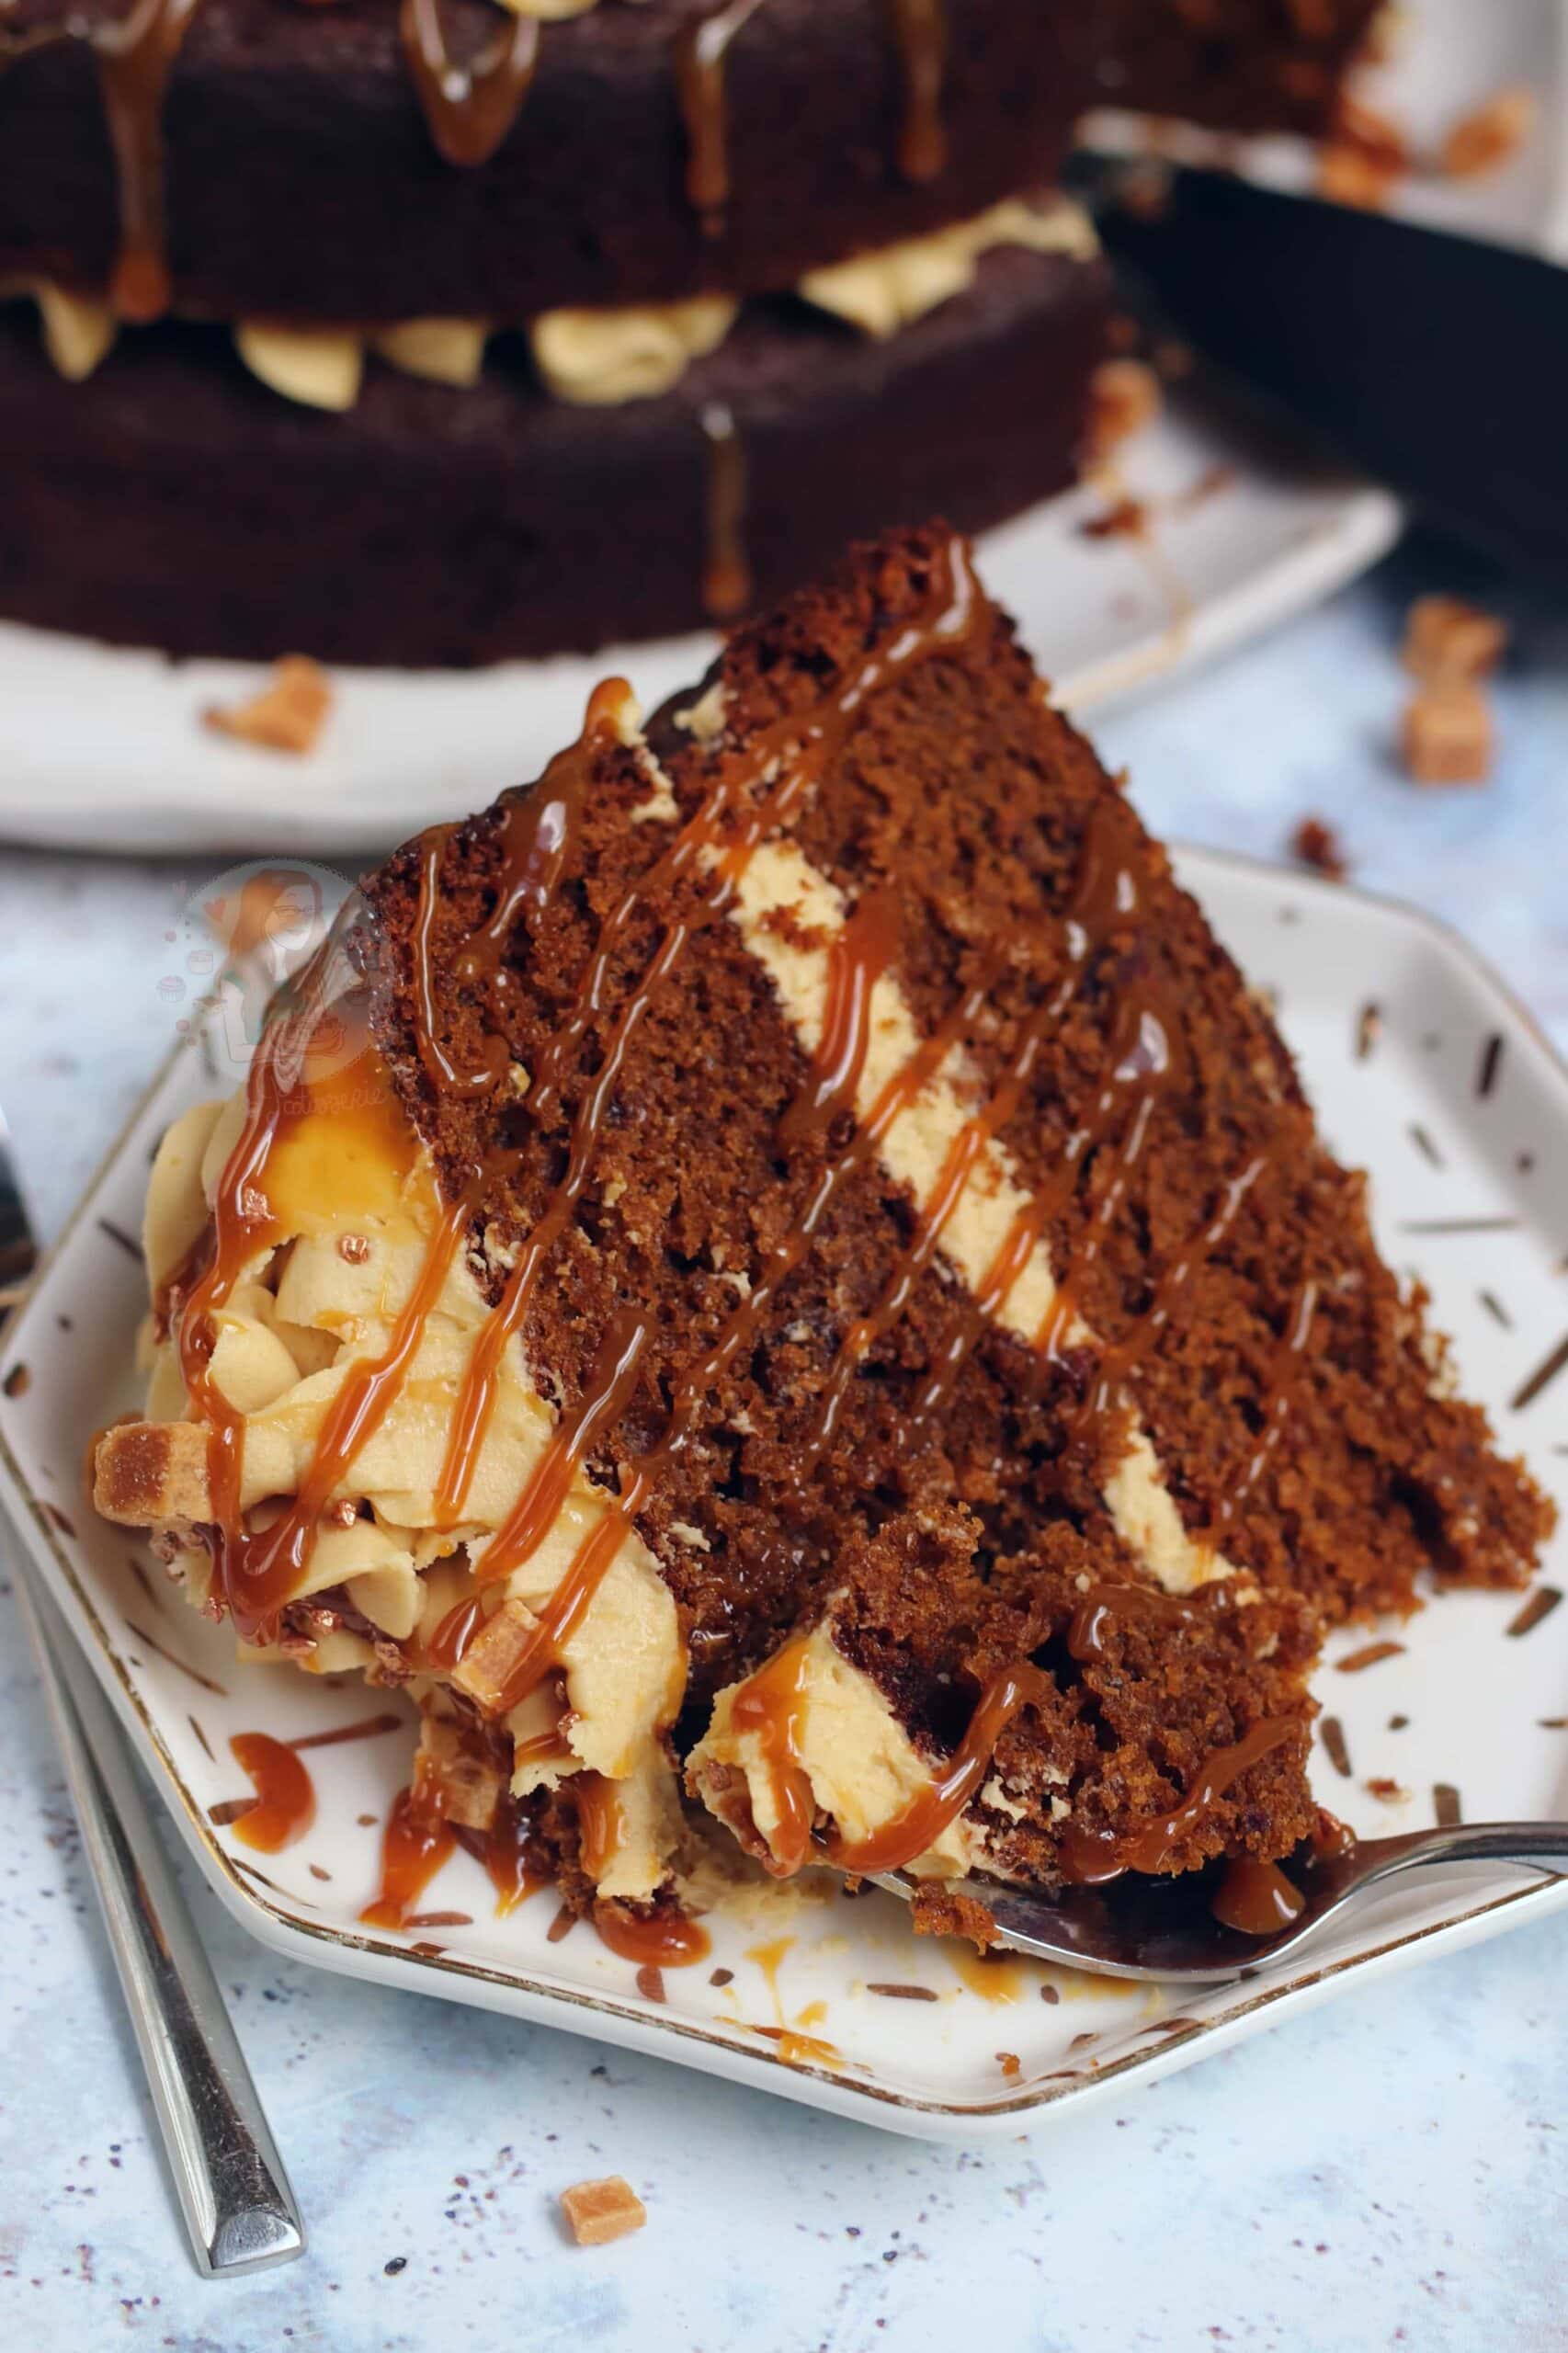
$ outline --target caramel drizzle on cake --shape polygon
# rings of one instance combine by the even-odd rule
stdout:
[[[892,966],[899,946],[899,910],[892,892],[874,890],[865,894],[830,944],[825,1002],[822,1028],[807,1080],[787,1109],[778,1128],[780,1150],[789,1151],[814,1134],[827,1132],[841,1117],[853,1115],[870,1041],[870,1019],[875,984]]]
[[[996,1745],[1021,1708],[1045,1695],[1049,1682],[1040,1669],[1022,1661],[994,1675],[981,1694],[963,1737],[944,1767],[874,1834],[857,1843],[837,1836],[825,1842],[821,1855],[846,1871],[865,1874],[898,1870],[931,1848],[977,1793]],[[774,1877],[791,1877],[813,1853],[814,1796],[801,1754],[809,1638],[798,1636],[745,1682],[733,1697],[731,1722],[737,1731],[756,1737],[767,1772],[778,1825],[758,1855]]]
[[[947,142],[942,119],[942,94],[946,70],[947,33],[946,0],[890,0],[896,40],[903,67],[905,85],[904,113],[899,139],[898,160],[902,175],[914,184],[928,181],[941,174],[947,159]]]
[[[202,0],[134,0],[126,17],[92,24],[72,17],[60,23],[19,35],[0,34],[0,71],[38,50],[85,43],[96,55],[105,118],[119,181],[119,248],[110,275],[109,301],[118,317],[134,324],[148,324],[165,314],[170,301],[163,124],[164,105],[171,70]]]
[[[1151,1874],[1158,1872],[1181,1838],[1196,1826],[1202,1814],[1244,1774],[1290,1738],[1302,1739],[1302,1726],[1292,1721],[1266,1719],[1252,1726],[1236,1744],[1212,1752],[1199,1768],[1178,1806],[1122,1836],[1093,1832],[1071,1824],[1064,1833],[1059,1858],[1064,1875],[1074,1883],[1099,1885],[1130,1870]]]
[[[730,621],[745,609],[753,597],[753,575],[746,540],[747,472],[745,449],[733,410],[723,403],[708,403],[699,418],[706,458],[704,501],[705,550],[701,583],[703,610],[713,622]]]
[[[721,236],[731,188],[725,81],[728,54],[736,37],[762,4],[762,0],[720,0],[720,4],[679,28],[671,51],[675,87],[687,138],[687,194],[707,236]]]
[[[401,42],[411,78],[434,143],[445,161],[457,167],[474,168],[489,162],[511,133],[531,86],[537,68],[540,46],[540,22],[529,15],[514,15],[482,55],[465,66],[456,63],[448,44],[440,13],[441,0],[402,0],[399,22]]]

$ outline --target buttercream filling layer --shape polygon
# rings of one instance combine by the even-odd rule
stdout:
[[[971,220],[806,274],[794,290],[803,300],[869,336],[883,340],[970,288],[984,254],[1006,246],[1089,262],[1098,250],[1092,224],[1080,208],[1059,197],[1040,202],[1015,196]],[[743,307],[739,297],[710,292],[670,303],[554,310],[523,324],[537,378],[551,396],[575,405],[613,406],[658,395],[676,386],[693,363],[722,345]],[[249,372],[286,400],[328,412],[347,413],[359,398],[368,359],[374,357],[403,373],[461,389],[479,382],[491,336],[507,331],[503,322],[431,315],[377,325],[301,326],[279,320],[243,319],[233,324],[233,347]],[[124,330],[107,300],[41,281],[0,290],[0,298],[35,300],[46,350],[62,377],[79,382],[93,374]]]

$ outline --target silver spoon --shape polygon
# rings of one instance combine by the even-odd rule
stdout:
[[[170,2166],[196,2267],[204,2277],[227,2278],[290,2260],[303,2253],[305,2239],[296,2202],[207,1955],[166,1857],[115,1719],[78,1648],[4,1517],[0,1515],[0,1559],[12,1569],[16,1604],[33,1647],[40,1680]],[[37,1256],[0,1109],[0,1326],[24,1294]]]
[[[19,1548],[10,1557],[16,1594],[29,1633],[67,1783],[162,2132],[197,2268],[206,2277],[230,2277],[290,2260],[303,2252],[305,2237],[293,2195],[204,1949],[136,1784],[127,1749],[105,1699]]]
[[[961,1882],[991,1912],[1004,1946],[1032,1958],[1122,1979],[1201,1983],[1233,1979],[1292,1953],[1371,1887],[1422,1866],[1477,1861],[1507,1862],[1538,1869],[1546,1876],[1568,1872],[1568,1823],[1516,1822],[1443,1827],[1353,1844],[1345,1853],[1287,1864],[1288,1877],[1304,1901],[1301,1912],[1275,1933],[1252,1938],[1222,1926],[1207,1907],[1212,1886],[1184,1884],[1183,1875],[1153,1879],[1131,1874],[1103,1888],[1071,1888],[1059,1898],[983,1879]],[[874,1884],[908,1902],[919,1884],[902,1873],[875,1873]]]

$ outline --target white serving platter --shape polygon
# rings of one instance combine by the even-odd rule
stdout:
[[[582,1924],[553,1943],[554,1898],[543,1892],[501,1920],[479,1867],[458,1854],[422,1899],[443,1920],[401,1934],[366,1931],[358,1917],[377,1889],[381,1824],[408,1768],[413,1726],[309,1754],[319,1809],[306,1837],[277,1856],[256,1858],[209,1811],[248,1791],[227,1743],[244,1730],[293,1738],[387,1711],[386,1695],[235,1663],[228,1638],[187,1608],[128,1537],[94,1520],[82,1488],[89,1435],[131,1400],[127,1370],[145,1289],[134,1242],[150,1155],[165,1123],[215,1085],[199,1032],[166,1066],[58,1245],[0,1356],[0,1488],[204,1873],[240,1921],[273,1949],[311,1963],[566,2028],[904,2131],[972,2141],[1015,2133],[1135,2079],[1185,2064],[1366,1976],[1520,1924],[1568,1901],[1568,1881],[1492,1865],[1430,1874],[1390,1891],[1300,1961],[1183,1997],[1024,1963],[982,1964],[964,1947],[914,1937],[903,1908],[881,1895],[846,1901],[828,1879],[806,1893],[761,1891],[710,1916],[711,1960],[665,1974],[662,2003]],[[1568,1508],[1568,1074],[1517,1005],[1456,938],[1421,914],[1298,874],[1189,850],[1179,870],[1254,982],[1272,991],[1332,1145],[1371,1173],[1378,1236],[1392,1262],[1427,1282],[1466,1386]],[[1317,1683],[1346,1773],[1320,1739],[1313,1775],[1320,1797],[1363,1836],[1426,1824],[1449,1790],[1470,1819],[1568,1816],[1568,1608],[1553,1608],[1519,1634],[1520,1596],[1448,1593],[1389,1635],[1405,1647],[1360,1672],[1333,1663],[1369,1642],[1365,1629],[1337,1639]],[[1544,1583],[1568,1587],[1568,1537],[1559,1536]]]
[[[472,673],[336,670],[335,714],[311,756],[293,759],[217,738],[201,725],[203,709],[255,692],[263,674],[252,665],[189,662],[0,624],[0,833],[13,839],[108,850],[376,852],[430,820],[463,813],[533,774],[577,731],[589,689],[603,676],[623,672],[649,708],[702,674],[716,642],[706,635]],[[1328,467],[1310,449],[1267,438],[1178,394],[1157,423],[1118,456],[1121,485],[1149,518],[1147,540],[1085,536],[1083,526],[1108,506],[1104,486],[1076,489],[986,537],[982,546],[987,585],[1018,618],[1027,645],[1077,712],[1172,678],[1301,610],[1370,565],[1398,536],[1402,510],[1385,492]],[[1389,62],[1368,78],[1366,92],[1426,153],[1458,117],[1505,85],[1528,83],[1540,100],[1536,134],[1504,169],[1463,184],[1415,177],[1398,191],[1400,209],[1514,242],[1557,247],[1561,241],[1568,45],[1563,1],[1410,0]],[[1278,183],[1310,184],[1311,159],[1290,142],[1228,142],[1226,157]]]

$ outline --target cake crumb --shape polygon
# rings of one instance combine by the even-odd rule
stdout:
[[[1459,679],[1427,684],[1408,702],[1402,721],[1400,745],[1402,765],[1411,779],[1421,785],[1477,784],[1486,781],[1491,772],[1494,746],[1491,715],[1485,698],[1477,686]]]
[[[313,749],[332,707],[333,690],[325,671],[310,656],[290,654],[273,663],[270,683],[256,695],[235,705],[210,705],[203,713],[203,722],[210,730],[274,750],[302,756]]]
[[[1423,684],[1479,683],[1496,668],[1507,645],[1507,624],[1483,609],[1448,595],[1431,595],[1417,598],[1409,610],[1400,657],[1404,670]]]
[[[1298,860],[1331,880],[1343,881],[1348,870],[1341,845],[1332,827],[1323,819],[1310,814],[1301,820],[1290,836],[1290,851]]]
[[[596,2245],[608,2243],[644,2226],[647,2217],[642,2201],[622,2177],[612,2177],[576,2183],[560,2193],[560,2202],[577,2245]]]
[[[1368,211],[1382,210],[1397,176],[1354,146],[1332,142],[1320,149],[1316,177],[1317,193],[1333,202]]]
[[[1537,124],[1538,104],[1535,93],[1528,85],[1512,85],[1498,90],[1484,104],[1464,115],[1450,128],[1438,151],[1438,166],[1444,175],[1454,179],[1478,176],[1502,167],[1528,142]]]
[[[1090,387],[1089,439],[1093,452],[1101,457],[1154,421],[1161,410],[1163,396],[1160,383],[1153,369],[1142,361],[1131,358],[1115,358],[1103,362],[1095,372]]]
[[[1332,134],[1319,153],[1317,176],[1318,192],[1334,201],[1374,211],[1383,208],[1396,181],[1409,170],[1410,160],[1405,140],[1396,125],[1364,104],[1346,98],[1341,101]]]

